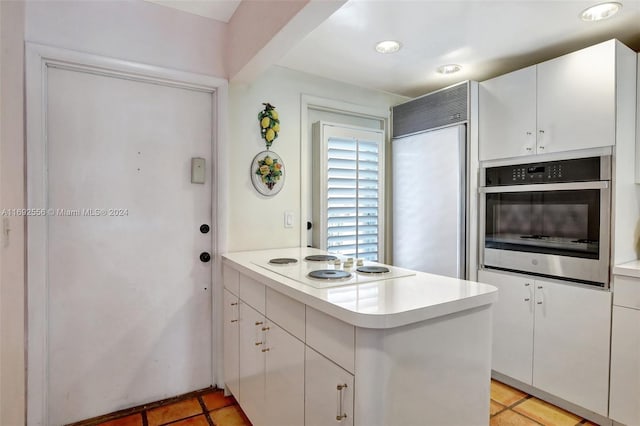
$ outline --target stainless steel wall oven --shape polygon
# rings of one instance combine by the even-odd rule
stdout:
[[[480,205],[481,263],[484,267],[522,272],[595,285],[607,288],[609,283],[611,179],[611,156],[598,157],[483,168]]]

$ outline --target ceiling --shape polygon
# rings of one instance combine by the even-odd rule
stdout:
[[[228,23],[240,3],[241,0],[144,0],[149,2],[172,8],[193,14]]]
[[[581,11],[599,1],[561,1],[557,0],[531,1],[516,0],[506,1],[491,1],[487,0],[461,1],[351,0],[303,39],[277,63],[281,66],[357,85],[413,97],[468,79],[480,81],[533,64],[615,37],[627,44],[636,51],[640,50],[640,0],[623,0],[623,9],[611,19],[595,22],[585,22],[578,18]],[[376,42],[389,39],[402,42],[402,49],[394,54],[379,54],[373,49]],[[450,63],[460,64],[463,68],[461,72],[450,75],[437,74],[436,67]]]
[[[356,85],[411,97],[418,96],[467,79],[480,81],[555,57],[612,38],[617,38],[636,51],[640,51],[640,0],[616,0],[623,4],[621,11],[611,19],[595,22],[585,22],[578,18],[581,10],[605,0],[501,0],[350,0],[297,43],[276,62],[280,66]],[[224,22],[229,22],[241,0],[145,0],[158,4]],[[389,39],[401,41],[402,49],[394,54],[379,54],[373,49],[376,42]],[[462,72],[445,75],[436,72],[437,67],[451,63],[462,65]],[[266,2],[302,0],[244,0]]]

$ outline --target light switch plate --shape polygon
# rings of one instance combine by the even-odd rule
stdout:
[[[285,211],[284,214],[284,227],[287,228],[293,228],[294,224],[294,216],[293,212],[289,211]]]

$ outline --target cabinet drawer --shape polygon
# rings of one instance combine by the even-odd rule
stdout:
[[[630,278],[632,277],[614,276],[613,293],[613,305],[636,309],[640,309],[640,279]]]
[[[227,265],[223,265],[223,279],[224,287],[232,293],[237,296],[239,295],[239,272]]]
[[[240,299],[255,309],[262,314],[265,314],[265,294],[266,286],[245,275],[240,274],[239,281],[240,295],[239,293]]]
[[[354,373],[355,355],[355,327],[307,306],[306,309],[306,341],[307,345],[313,348],[351,373]]]
[[[272,321],[299,339],[305,341],[305,305],[291,298],[271,289],[266,288],[266,316]]]

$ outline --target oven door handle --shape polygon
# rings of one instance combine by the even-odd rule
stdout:
[[[521,185],[500,186],[490,187],[480,187],[478,191],[482,194],[489,193],[500,193],[523,192],[553,191],[574,190],[605,189],[609,189],[609,181],[593,181],[589,182],[580,182],[558,183],[541,184]]]

